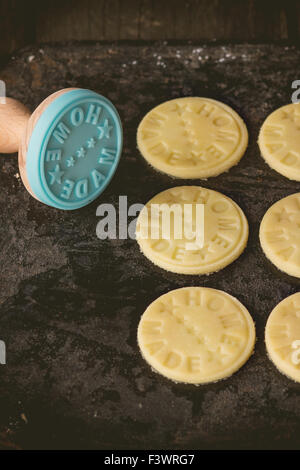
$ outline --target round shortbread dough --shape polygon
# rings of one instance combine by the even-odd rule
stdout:
[[[142,252],[148,259],[158,266],[168,271],[184,274],[207,274],[218,271],[234,261],[242,252],[247,244],[248,236],[248,222],[242,210],[232,199],[218,192],[197,186],[182,186],[169,189],[158,194],[149,201],[141,212],[137,221],[136,238]],[[174,204],[181,206],[184,223],[195,232],[196,222],[196,205],[204,204],[204,244],[201,248],[188,237],[189,232],[182,229],[182,238],[176,238],[174,234],[174,217],[171,221],[170,240],[163,236],[162,223],[165,214],[167,215]],[[151,207],[157,205],[163,204],[159,219],[152,217]],[[185,217],[184,206],[188,204],[192,205],[192,219]],[[153,236],[152,227],[158,227],[159,232]]]
[[[295,193],[278,201],[269,208],[265,214],[261,222],[259,235],[262,248],[268,259],[280,270],[290,275],[300,278],[300,193]]]
[[[292,180],[300,181],[300,105],[291,103],[276,110],[269,115],[264,122],[260,130],[258,142],[261,154],[270,167],[286,177]]]
[[[295,381],[300,382],[300,291],[282,300],[272,311],[268,319],[265,330],[265,339],[267,351],[270,358],[277,368],[284,374]]]
[[[168,292],[151,303],[142,316],[138,328],[138,342],[142,355],[154,370],[168,378],[178,382],[198,384],[213,382],[229,377],[235,372],[246,362],[253,351],[255,342],[255,327],[251,316],[247,310],[237,299],[222,291],[203,287],[187,287]]]
[[[180,98],[165,102],[152,109],[142,120],[137,130],[137,142],[139,150],[148,163],[160,171],[179,178],[205,178],[218,175],[238,163],[245,151],[248,143],[248,134],[247,129],[243,121],[235,111],[223,103],[212,99],[197,97]]]

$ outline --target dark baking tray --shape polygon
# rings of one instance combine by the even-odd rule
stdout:
[[[73,44],[27,48],[14,57],[1,72],[1,78],[6,81],[9,95],[19,99],[33,109],[49,94],[63,87],[85,87],[104,94],[113,101],[120,113],[124,128],[124,151],[115,177],[104,193],[91,205],[73,212],[65,212],[50,208],[33,199],[25,190],[18,176],[17,158],[1,155],[0,190],[1,289],[0,337],[7,345],[7,364],[0,367],[0,437],[2,447],[41,448],[96,448],[115,449],[138,448],[195,448],[204,449],[227,448],[299,448],[300,430],[300,386],[279,373],[267,357],[264,344],[264,327],[269,313],[281,299],[299,290],[300,281],[282,274],[266,260],[259,246],[258,231],[260,221],[267,208],[275,201],[299,190],[299,183],[290,181],[270,169],[260,156],[256,141],[260,125],[272,110],[291,101],[292,81],[300,78],[300,52],[292,45],[152,44]],[[234,199],[244,211],[250,224],[249,243],[243,255],[227,268],[209,276],[192,276],[176,275],[155,267],[140,252],[134,240],[99,240],[96,236],[96,209],[100,203],[118,204],[118,195],[128,195],[128,204],[145,202],[159,191],[181,184],[197,184],[220,191]],[[248,309],[255,320],[258,338],[254,354],[243,368],[230,378],[219,383],[197,387],[174,383],[152,372],[139,353],[136,340],[136,330],[141,315],[150,302],[169,290],[190,285],[215,287],[236,296]],[[223,101],[240,113],[249,128],[249,146],[240,163],[228,172],[205,181],[178,180],[159,173],[146,164],[136,148],[136,128],[146,112],[159,103],[179,96],[205,96]]]

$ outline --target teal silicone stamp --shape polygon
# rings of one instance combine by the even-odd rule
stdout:
[[[117,167],[122,149],[122,126],[117,110],[108,99],[92,91],[83,89],[65,89],[55,93],[42,102],[30,117],[22,108],[13,111],[14,121],[18,112],[22,121],[23,130],[19,150],[19,164],[20,172],[24,185],[35,198],[48,205],[61,209],[68,210],[77,209],[88,204],[99,196],[109,183]],[[12,149],[20,136],[11,134],[4,141],[9,142]],[[0,133],[3,120],[4,105],[0,106]],[[0,139],[0,151],[3,151],[3,145]]]

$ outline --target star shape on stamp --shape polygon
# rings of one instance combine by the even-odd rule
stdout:
[[[87,147],[90,148],[94,148],[96,144],[96,142],[94,138],[92,136],[91,138],[87,140]]]
[[[86,149],[85,151],[84,147],[81,147],[76,153],[78,158],[82,158],[85,157],[86,153]]]
[[[51,185],[52,185],[56,182],[60,184],[63,182],[61,180],[64,173],[65,172],[61,171],[59,164],[56,164],[55,168],[52,171],[48,171],[49,174],[51,179],[50,184]]]
[[[105,119],[103,125],[99,126],[97,126],[98,131],[99,129],[99,134],[98,138],[99,140],[103,138],[103,137],[108,138],[110,138],[110,132],[112,131],[113,127],[111,126],[109,126],[108,119]]]
[[[70,157],[66,160],[67,166],[68,167],[73,167],[75,163],[75,160],[72,156]]]

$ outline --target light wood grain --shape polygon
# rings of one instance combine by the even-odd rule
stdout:
[[[30,113],[28,109],[22,104],[16,100],[11,98],[6,98],[4,105],[0,101],[0,153],[13,153],[17,151],[24,131],[27,123],[30,117]]]

